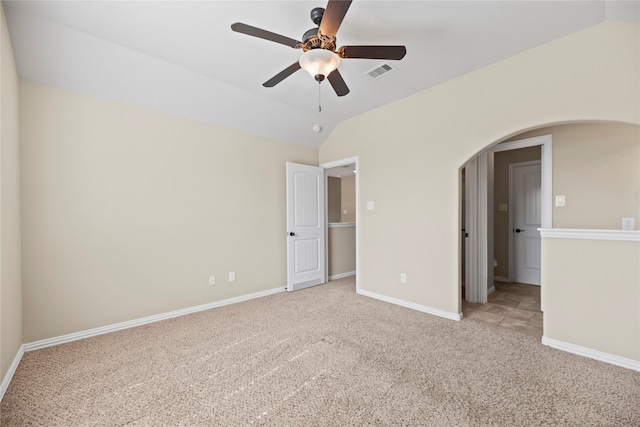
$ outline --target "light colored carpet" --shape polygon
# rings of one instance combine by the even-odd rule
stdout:
[[[356,295],[353,277],[293,293],[284,293],[54,347],[25,354],[1,404],[1,427],[33,425],[52,426],[261,426],[640,426],[640,373],[594,361],[545,347],[534,337],[492,327],[470,320],[452,321]]]

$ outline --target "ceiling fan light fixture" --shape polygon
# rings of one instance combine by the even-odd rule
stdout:
[[[340,62],[339,56],[335,53],[329,50],[318,48],[309,50],[302,54],[299,61],[301,68],[305,70],[316,80],[321,81],[332,72],[337,69]]]

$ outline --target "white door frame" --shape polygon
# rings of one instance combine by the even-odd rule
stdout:
[[[505,151],[535,146],[541,146],[541,170],[542,180],[541,195],[542,223],[541,228],[552,228],[552,158],[552,134],[498,144],[488,148],[485,152],[496,152]]]
[[[487,148],[474,157],[478,162],[478,201],[476,214],[478,220],[473,222],[477,228],[477,238],[471,247],[470,256],[478,260],[477,280],[470,280],[467,275],[467,283],[471,282],[475,289],[471,290],[467,288],[466,291],[480,297],[482,290],[486,292],[489,276],[487,271],[483,271],[482,267],[486,265],[489,271],[493,272],[493,257],[489,258],[489,248],[493,248],[493,233],[488,233],[492,229],[493,219],[493,192],[489,187],[489,182],[493,181],[489,176],[489,165],[494,164],[489,159],[488,154],[528,147],[541,146],[540,164],[542,175],[541,203],[542,213],[542,223],[541,228],[552,228],[553,220],[552,188],[553,168],[553,151],[551,135],[543,135],[529,138],[497,144]],[[541,301],[542,310],[544,311],[544,282],[542,286]],[[473,207],[467,205],[466,210],[472,209],[473,213]],[[489,269],[489,260],[492,264]]]
[[[356,198],[355,205],[356,231],[355,229],[356,239],[356,292],[360,293],[360,251],[359,247],[360,241],[360,185],[359,181],[360,177],[359,156],[352,157],[325,163],[319,165],[323,170],[355,164],[355,194]],[[328,190],[325,193],[325,208],[327,211],[325,214],[325,238],[328,243]],[[328,245],[327,243],[325,252],[326,266],[326,277],[329,277],[328,272],[329,259],[328,258]],[[328,188],[328,178],[325,171],[325,188]]]

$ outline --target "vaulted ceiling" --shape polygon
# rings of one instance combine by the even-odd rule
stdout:
[[[318,147],[336,126],[342,121],[537,46],[607,20],[638,22],[640,13],[639,1],[353,1],[337,35],[337,45],[406,45],[407,55],[400,61],[342,59],[339,69],[351,92],[339,99],[326,81],[320,85],[301,69],[273,88],[265,88],[261,84],[297,60],[302,51],[231,31],[231,24],[241,22],[300,40],[305,32],[314,26],[309,16],[311,9],[326,6],[326,1],[3,1],[20,78],[39,83],[281,140]],[[367,73],[386,62],[395,70],[375,80]],[[313,132],[314,125],[320,125],[322,132]]]

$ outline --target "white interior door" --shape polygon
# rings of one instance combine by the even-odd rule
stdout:
[[[489,188],[493,171],[489,172],[490,159],[487,153],[482,153],[466,163],[464,167],[465,171],[465,253],[465,299],[470,302],[483,304],[487,302],[488,284],[493,285],[493,273],[489,271],[489,261],[488,222],[489,204],[492,199],[492,193]]]
[[[512,228],[514,251],[514,281],[521,283],[540,285],[541,281],[541,238],[538,230],[541,226],[542,219],[541,196],[541,166],[539,162],[534,163],[528,162],[513,165],[512,175],[513,179],[512,194],[514,203],[513,210],[513,230]]]
[[[477,161],[475,157],[464,166],[465,174],[465,204],[465,220],[464,224],[465,252],[465,297],[466,301],[475,303],[478,302],[477,275],[477,256],[476,252],[477,224]]]
[[[323,168],[286,162],[287,242],[287,291],[293,291],[324,283],[325,279],[325,181]]]

